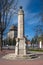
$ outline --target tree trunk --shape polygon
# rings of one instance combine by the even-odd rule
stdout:
[[[1,34],[1,44],[0,45],[1,49],[0,49],[2,52],[2,42],[3,44],[2,37],[2,32]]]

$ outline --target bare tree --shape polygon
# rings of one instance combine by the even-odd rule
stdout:
[[[6,29],[8,26],[10,22],[10,20],[13,14],[16,13],[17,8],[18,0],[1,0],[0,3],[0,33],[1,37],[0,35],[1,41],[1,52],[2,50],[2,43],[3,41],[2,42],[3,36],[3,34]]]

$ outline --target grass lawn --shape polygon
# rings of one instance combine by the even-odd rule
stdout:
[[[43,52],[43,49],[28,49],[28,51],[32,51],[39,52]]]

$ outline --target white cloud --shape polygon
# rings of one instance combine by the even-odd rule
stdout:
[[[27,11],[25,11],[25,22],[29,24],[29,25],[36,24],[40,21],[40,17],[39,15],[38,17],[39,13],[30,13]]]
[[[39,19],[35,18],[36,19],[30,20],[28,24],[30,25],[34,25],[33,24],[35,25],[38,24],[39,20],[40,22],[40,17]]]

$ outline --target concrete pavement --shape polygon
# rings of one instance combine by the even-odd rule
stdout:
[[[2,52],[0,51],[0,65],[43,65],[43,54],[39,56],[41,57],[40,58],[34,59],[26,59],[22,60],[24,59],[20,60],[21,59],[13,60],[6,60],[1,58],[3,56],[6,54],[10,53],[14,53],[14,50],[3,50]]]

